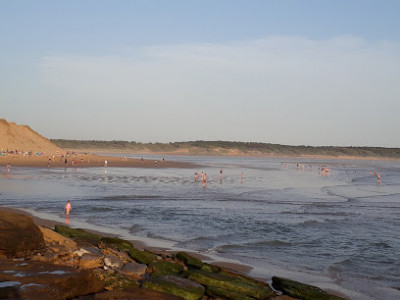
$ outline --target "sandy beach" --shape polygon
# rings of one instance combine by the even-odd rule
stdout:
[[[231,149],[211,148],[206,151],[193,148],[194,149],[182,149],[174,151],[152,151],[148,150],[134,151],[128,149],[123,151],[114,149],[103,148],[89,149],[83,148],[85,149],[78,148],[80,149],[67,149],[70,151],[77,153],[94,153],[101,156],[109,154],[121,155],[152,156],[164,157],[171,156],[205,156],[228,157],[260,158],[275,158],[284,160],[287,159],[303,159],[334,160],[338,160],[383,161],[400,161],[400,159],[391,157],[367,156],[345,155],[311,155],[307,154],[297,155],[290,155],[271,153],[262,153],[258,151],[241,151],[237,149]]]
[[[78,153],[64,156],[58,155],[36,155],[26,156],[15,154],[7,154],[3,156],[0,156],[0,167],[5,167],[9,164],[16,167],[28,167],[51,168],[58,168],[62,167],[73,168],[102,167],[120,167],[143,168],[192,168],[196,166],[192,164],[184,162],[174,162],[166,160],[161,156],[158,160],[138,159],[101,155],[87,154]]]

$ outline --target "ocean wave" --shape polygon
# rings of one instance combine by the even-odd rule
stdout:
[[[139,232],[143,230],[144,230],[144,226],[138,224],[134,224],[136,225],[133,225],[129,227],[122,227],[128,230],[130,234],[131,233],[134,234]]]
[[[298,215],[321,216],[339,216],[346,217],[350,216],[355,215],[355,213],[345,212],[328,212],[330,211],[323,212],[319,212],[301,211],[282,211],[281,214],[294,215]]]
[[[153,200],[162,198],[161,196],[155,195],[115,195],[111,196],[107,196],[96,198],[88,198],[84,200],[86,201],[126,201],[145,200]]]
[[[384,242],[378,242],[370,244],[374,247],[388,249],[392,248],[393,247],[388,244]]]
[[[320,223],[322,223],[316,220],[308,220],[303,222],[299,225],[311,226],[310,225],[312,226]]]
[[[343,271],[352,267],[349,267],[353,264],[353,260],[351,258],[347,258],[340,261],[335,262],[328,266],[328,269],[327,267],[326,271],[329,275],[331,277],[335,278],[339,280],[346,280],[347,274],[347,273]]]
[[[224,253],[232,251],[236,251],[238,250],[242,251],[245,249],[255,249],[259,248],[284,247],[289,247],[293,245],[291,244],[293,243],[280,240],[275,239],[275,240],[262,241],[258,242],[247,243],[237,244],[231,244],[221,245],[214,248],[216,252]]]
[[[109,207],[99,206],[94,206],[90,207],[90,209],[92,212],[109,212],[114,211],[114,209]]]

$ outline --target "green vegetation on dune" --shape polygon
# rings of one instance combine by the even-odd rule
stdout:
[[[180,152],[185,152],[191,154],[229,155],[230,151],[238,151],[246,155],[279,155],[290,156],[313,155],[344,156],[371,157],[388,158],[400,158],[400,148],[370,147],[348,147],[326,146],[292,146],[266,143],[246,142],[214,141],[196,141],[165,143],[143,143],[123,141],[107,141],[85,140],[70,140],[56,139],[51,141],[61,148],[68,149],[80,149],[105,150],[127,152],[165,152],[169,153]]]

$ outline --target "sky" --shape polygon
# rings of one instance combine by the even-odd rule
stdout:
[[[258,142],[291,145],[329,146],[367,146],[400,147],[400,17],[400,1],[340,0],[200,0],[110,0],[62,1],[0,0],[0,119],[27,125],[47,138],[94,140],[121,140],[141,142],[169,142],[203,140]]]

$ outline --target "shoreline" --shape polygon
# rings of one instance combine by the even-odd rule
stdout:
[[[295,299],[284,295],[284,290],[280,285],[276,291],[266,282],[246,275],[242,270],[234,270],[207,263],[187,252],[167,252],[143,251],[137,248],[128,240],[102,233],[101,235],[85,230],[65,226],[46,227],[53,223],[31,215],[24,210],[9,207],[5,208],[0,207],[1,221],[0,270],[0,299],[77,299],[82,297],[86,299],[161,299],[169,300],[188,299],[232,299],[231,295],[255,299]],[[304,290],[314,293],[314,288],[300,283],[294,283],[294,285],[301,285]],[[325,291],[318,290],[318,294],[328,295]],[[289,281],[283,278],[276,280]]]
[[[202,153],[164,152],[139,152],[131,151],[125,152],[117,150],[105,149],[83,149],[81,150],[65,150],[68,154],[64,156],[59,154],[55,155],[24,156],[15,154],[7,154],[0,157],[0,167],[5,167],[9,166],[14,167],[45,168],[70,168],[74,169],[79,168],[106,168],[110,167],[129,168],[150,168],[154,169],[175,168],[182,168],[187,169],[200,167],[199,165],[190,162],[176,161],[169,161],[168,157],[176,157],[180,156],[187,157],[193,156],[228,157],[259,158],[269,158],[282,159],[282,163],[286,159],[297,159],[301,160],[308,159],[337,161],[342,160],[349,161],[353,160],[358,161],[373,161],[398,162],[400,159],[381,157],[343,156],[315,155],[307,155],[295,156],[268,154],[257,155],[247,153],[223,154],[215,152],[206,154]],[[128,155],[143,156],[142,158],[137,158],[125,157]],[[158,158],[149,159],[149,155]]]
[[[62,149],[66,151],[72,151],[78,153],[91,153],[97,155],[112,154],[125,155],[123,154],[142,156],[157,156],[161,157],[166,156],[198,156],[205,157],[209,156],[222,157],[236,157],[259,158],[270,158],[293,159],[299,159],[344,160],[374,161],[392,161],[396,162],[400,161],[400,158],[372,156],[357,156],[341,155],[337,156],[329,155],[310,155],[306,154],[300,155],[289,155],[269,153],[249,152],[244,152],[236,150],[225,152],[221,152],[217,150],[208,152],[195,152],[186,151],[162,152],[144,151],[122,150],[102,148],[96,149],[86,149]]]
[[[8,154],[4,156],[0,156],[0,167],[5,167],[10,164],[13,167],[53,168],[91,168],[95,167],[100,168],[114,167],[133,168],[196,168],[195,164],[184,162],[169,161],[161,157],[157,160],[129,158],[105,155],[97,155],[89,153],[76,153],[65,156],[58,155],[24,156],[13,154]]]
[[[125,239],[132,243],[137,248],[141,250],[146,250],[157,253],[166,253],[170,254],[184,251],[201,260],[245,275],[249,275],[253,267],[235,260],[201,253],[195,251],[182,248],[173,247],[171,243],[168,242],[150,238],[144,238],[128,234],[111,232],[111,230],[105,230],[103,229],[85,222],[78,221],[70,225],[60,220],[47,218],[44,215],[32,210],[21,208],[0,206],[1,209],[12,212],[26,215],[32,218],[35,224],[47,228],[53,228],[57,225],[68,226],[72,228],[81,228],[88,232],[107,237],[117,237]],[[72,226],[74,225],[83,225],[81,226]]]
[[[0,206],[2,210],[23,214],[31,217],[36,225],[47,228],[52,229],[57,225],[67,226],[73,228],[82,228],[87,232],[97,234],[106,237],[116,237],[125,239],[132,243],[133,246],[141,250],[146,250],[154,253],[171,255],[183,251],[203,261],[242,275],[249,276],[257,280],[264,281],[271,285],[273,276],[291,278],[296,281],[317,286],[321,288],[330,294],[340,297],[345,297],[358,298],[360,295],[355,291],[346,289],[338,285],[328,278],[316,275],[305,273],[298,273],[292,270],[287,269],[283,269],[279,266],[274,266],[270,265],[271,269],[267,273],[271,274],[267,276],[264,272],[257,272],[258,267],[249,265],[238,260],[221,257],[214,255],[201,253],[193,250],[173,247],[170,243],[155,239],[135,237],[131,235],[127,236],[122,233],[117,233],[102,229],[85,222],[78,221],[75,225],[84,225],[82,226],[72,226],[61,221],[47,218],[42,214],[32,210],[28,209],[12,207],[6,207]]]

